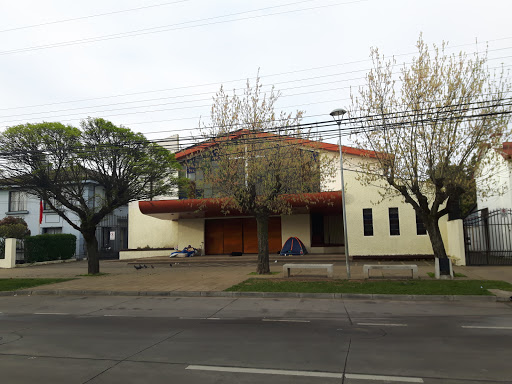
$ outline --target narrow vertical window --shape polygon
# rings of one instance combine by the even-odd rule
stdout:
[[[389,220],[390,234],[391,236],[395,236],[400,235],[399,219],[398,208],[389,208]]]
[[[363,220],[364,232],[364,236],[373,236],[373,220],[372,209],[370,208],[368,209],[363,209]]]
[[[416,223],[417,235],[426,235],[427,233],[423,220],[420,217],[416,211]]]

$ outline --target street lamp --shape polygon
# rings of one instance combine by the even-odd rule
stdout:
[[[349,253],[347,231],[346,211],[344,178],[343,163],[342,149],[341,140],[341,124],[343,116],[347,111],[341,108],[333,110],[330,114],[338,126],[339,136],[340,167],[341,175],[341,181],[342,203],[343,224],[344,232],[344,242],[346,263],[347,277],[349,280],[351,277],[349,259]]]

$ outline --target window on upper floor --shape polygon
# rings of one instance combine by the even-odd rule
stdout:
[[[398,208],[389,208],[389,222],[390,234],[391,236],[395,236],[400,235],[399,217]]]
[[[9,194],[9,212],[13,212],[26,211],[27,209],[27,193],[23,191],[10,191]]]
[[[364,236],[373,236],[374,232],[373,231],[373,219],[372,210],[373,209],[369,208],[367,209],[363,209],[363,218]]]
[[[58,209],[62,207],[61,203],[52,198],[51,201],[51,203]],[[43,209],[46,210],[53,210],[47,201],[44,201],[43,205]]]

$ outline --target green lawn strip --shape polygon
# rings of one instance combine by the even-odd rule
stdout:
[[[13,291],[15,290],[29,288],[42,285],[58,283],[72,280],[74,279],[52,278],[11,278],[9,279],[0,279],[0,291]]]
[[[256,279],[252,278],[226,289],[226,291],[253,292],[289,292],[312,293],[351,293],[374,294],[395,294],[418,295],[493,295],[486,289],[499,289],[512,291],[512,284],[501,281],[485,280],[418,280],[396,281],[353,281],[343,280],[321,281],[286,281],[274,279]]]
[[[461,273],[454,272],[454,277],[459,278],[463,278],[467,277],[467,276]],[[432,278],[435,278],[435,273],[433,272],[427,272],[427,275]]]

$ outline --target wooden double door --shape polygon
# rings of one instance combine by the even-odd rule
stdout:
[[[256,218],[239,218],[235,219],[207,219],[205,222],[205,254],[229,254],[233,252],[252,253],[258,253],[257,228]],[[269,253],[275,253],[280,251],[282,246],[281,231],[281,217],[271,217],[269,220]]]

